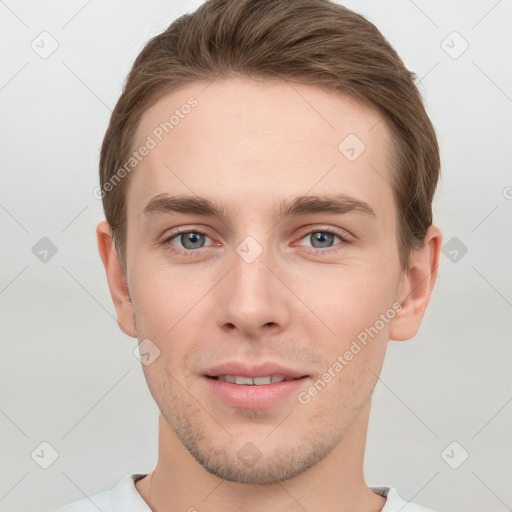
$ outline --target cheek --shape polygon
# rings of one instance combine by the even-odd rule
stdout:
[[[200,298],[205,296],[211,286],[206,278],[195,279],[188,266],[183,269],[168,267],[164,264],[159,263],[142,266],[134,272],[135,279],[131,284],[131,288],[135,302],[137,315],[149,330],[147,333],[160,338],[165,339],[178,329],[182,323],[187,323],[194,315]]]
[[[334,267],[316,275],[310,271],[314,278],[303,283],[297,293],[300,297],[304,297],[311,314],[312,321],[316,327],[323,324],[322,330],[329,340],[326,345],[333,345],[333,338],[338,341],[334,344],[339,349],[366,328],[375,324],[379,317],[391,308],[393,300],[393,291],[396,284],[391,272],[385,273],[367,263],[364,267],[355,265]],[[320,339],[327,339],[324,335]]]
[[[373,325],[365,326],[363,320],[356,325],[357,320],[349,319],[348,313],[346,324],[339,323],[339,331],[336,339],[331,338],[329,346],[325,340],[321,349],[323,353],[323,371],[315,376],[314,386],[322,397],[318,401],[329,404],[328,408],[339,409],[358,410],[368,399],[372,393],[381,370],[387,346],[387,336],[388,324],[384,324],[381,329],[375,329]],[[354,323],[347,325],[349,321]]]

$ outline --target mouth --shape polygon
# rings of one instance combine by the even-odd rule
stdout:
[[[232,363],[215,367],[203,374],[203,381],[207,387],[208,395],[222,405],[239,409],[257,409],[262,410],[288,402],[298,397],[299,392],[311,383],[312,379],[310,375],[276,364],[268,364],[252,365]]]
[[[287,381],[291,381],[301,379],[308,376],[298,377],[294,378],[283,375],[274,375],[257,377],[253,377],[233,375],[221,375],[213,376],[207,375],[208,378],[213,379],[218,381],[227,382],[232,384],[250,386],[256,386],[267,385]]]

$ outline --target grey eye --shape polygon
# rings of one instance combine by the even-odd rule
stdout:
[[[327,232],[317,231],[318,232],[311,233],[309,237],[313,247],[318,248],[322,248],[331,247],[333,242],[336,235]]]
[[[179,235],[179,239],[184,248],[189,249],[197,249],[202,247],[204,243],[205,235],[201,233],[195,232],[190,232],[186,233],[182,233]]]

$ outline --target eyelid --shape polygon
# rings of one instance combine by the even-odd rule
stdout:
[[[306,252],[312,255],[323,257],[327,257],[335,255],[348,248],[353,242],[348,237],[344,235],[344,231],[331,226],[325,226],[323,227],[310,227],[307,231],[302,234],[298,240],[300,242],[309,236],[314,233],[328,233],[338,237],[340,241],[329,247],[321,248],[317,248],[312,246],[304,245],[300,243],[296,244],[298,246],[307,248]]]
[[[354,236],[346,230],[328,225],[311,225],[303,228],[304,230],[297,240],[300,241],[310,234],[317,232],[330,233],[340,238],[341,242],[331,247],[321,248],[310,247],[310,252],[328,254],[341,250],[340,245],[344,246],[353,243]],[[221,245],[217,242],[209,246],[202,247],[198,249],[183,249],[174,246],[171,242],[180,235],[184,233],[197,233],[205,236],[214,241],[213,237],[208,234],[208,229],[201,226],[196,226],[192,225],[187,227],[180,226],[164,236],[162,240],[159,244],[165,246],[165,248],[171,252],[179,254],[191,255],[199,253],[200,249]]]
[[[167,231],[166,234],[161,237],[161,244],[166,244],[177,237],[182,234],[191,233],[197,233],[205,236],[214,241],[213,237],[209,234],[209,230],[204,227],[196,225],[196,226],[192,225],[185,227],[181,226],[170,231],[171,232]]]
[[[351,242],[356,239],[350,232],[344,229],[329,225],[313,225],[311,226],[307,226],[298,239],[298,240],[302,240],[306,236],[316,232],[325,232],[333,234],[339,237],[343,241],[347,243]]]

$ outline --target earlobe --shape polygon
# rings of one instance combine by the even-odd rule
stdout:
[[[133,308],[128,288],[126,284],[126,277],[118,257],[113,241],[110,226],[106,221],[101,221],[96,228],[98,250],[105,269],[109,288],[116,311],[118,324],[121,330],[129,336],[136,338],[136,331],[133,316]]]
[[[437,276],[442,244],[442,233],[438,227],[431,225],[426,234],[423,247],[411,253],[411,263],[406,275],[404,274],[397,300],[401,305],[401,309],[390,324],[389,339],[400,341],[408,340],[415,336],[418,331],[429,301]]]

